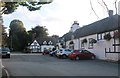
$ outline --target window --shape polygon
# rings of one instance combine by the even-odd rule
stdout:
[[[84,43],[81,43],[81,48],[84,48]]]
[[[97,40],[102,40],[103,39],[102,32],[101,34],[97,34]]]
[[[42,43],[45,45],[48,43],[45,41]]]
[[[93,49],[93,43],[91,42],[92,38],[89,38],[89,45],[88,49]]]

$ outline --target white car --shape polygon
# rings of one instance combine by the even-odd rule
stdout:
[[[63,58],[67,58],[70,53],[74,51],[70,49],[64,49],[62,48],[58,50],[56,54],[58,56],[56,57]]]

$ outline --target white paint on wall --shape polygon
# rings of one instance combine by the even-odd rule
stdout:
[[[109,52],[109,48],[111,51],[112,52],[114,52],[114,46],[113,48],[114,40],[114,39],[113,38],[109,41],[105,40],[104,38],[104,34],[106,33],[102,33],[102,37],[103,39],[102,40],[97,40],[97,39],[97,34],[87,36],[79,38],[80,39],[74,39],[73,41],[74,43],[74,48],[75,50],[79,50],[79,49],[83,48],[82,46],[81,48],[81,42],[83,39],[87,39],[87,43],[84,44],[84,47],[84,49],[89,50],[89,51],[94,53],[98,59],[104,59],[102,60],[109,59],[117,61],[119,59],[120,59],[120,58],[117,58],[120,57],[120,56],[117,55],[119,54],[117,53],[107,53],[105,56],[105,47],[108,52]],[[94,39],[98,41],[96,42],[98,43],[94,43],[93,45],[93,48],[89,48],[89,38],[93,38]],[[73,40],[69,40],[69,41],[66,42],[66,46],[68,47],[70,42]],[[115,47],[117,48],[117,52],[120,52],[120,46],[117,46],[119,47]],[[114,34],[113,30],[111,33],[110,31],[111,36],[113,37],[113,32]],[[118,43],[119,43],[118,39],[115,40],[117,44]]]
[[[51,50],[55,47],[52,45],[42,45],[41,47],[41,51],[42,53],[45,49],[50,50]]]

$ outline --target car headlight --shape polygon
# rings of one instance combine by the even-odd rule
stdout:
[[[9,54],[10,54],[10,52],[6,52]]]

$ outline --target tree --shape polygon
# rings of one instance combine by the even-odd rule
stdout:
[[[5,47],[9,45],[7,43],[8,39],[7,34],[5,30],[7,28],[3,27],[2,28],[2,47]]]
[[[48,35],[48,31],[47,33],[48,29],[44,26],[38,26],[40,25],[36,26],[36,27],[31,29],[31,30],[28,31],[29,37],[28,35],[28,40],[30,43],[34,40],[37,39],[46,38]]]
[[[106,4],[105,0],[97,0],[98,4],[105,10],[106,10],[106,11],[109,16],[110,9],[109,9],[107,4]],[[99,17],[94,8],[92,2],[92,0],[90,0],[90,4],[92,12],[96,15],[97,18],[99,18]],[[115,13],[116,14],[117,14],[117,10],[118,10],[117,4],[118,0],[114,0]]]
[[[27,0],[22,0],[22,2],[19,1],[19,0],[15,2],[13,2],[14,0],[13,1],[5,2],[5,0],[1,0],[3,1],[0,1],[0,7],[2,7],[2,9],[0,11],[0,15],[5,14],[9,14],[14,12],[19,6],[23,6],[28,8],[29,11],[32,11],[39,10],[43,4],[48,4],[52,2],[54,0],[39,0],[39,2],[38,2],[35,0],[34,0],[31,2]]]
[[[11,21],[10,25],[9,38],[9,43],[10,41],[9,46],[11,49],[12,47],[14,51],[23,51],[24,49],[27,45],[28,41],[27,42],[28,34],[26,31],[26,29],[25,29],[23,24],[22,21],[18,20],[14,20],[12,21]]]

